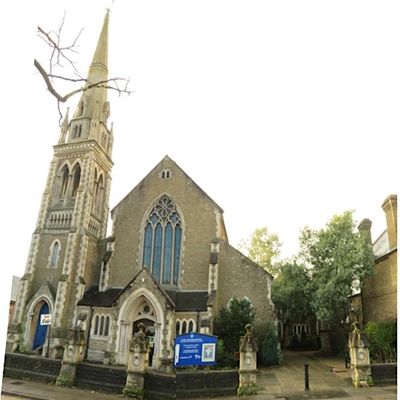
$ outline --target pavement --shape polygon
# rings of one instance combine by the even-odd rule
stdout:
[[[350,369],[346,369],[342,358],[323,358],[316,352],[284,352],[284,360],[282,365],[258,369],[257,383],[260,389],[258,394],[250,397],[246,396],[241,397],[242,400],[318,400],[322,399],[339,400],[393,400],[397,399],[397,385],[374,386],[367,388],[354,388],[351,383]],[[7,378],[3,378],[2,399],[9,399],[22,398],[34,400],[74,400],[78,399],[87,400],[121,400],[124,396],[106,394],[94,391],[60,387],[50,384]],[[309,364],[309,390],[305,390],[304,369],[304,364]],[[239,400],[236,396],[224,397],[224,400]],[[207,400],[221,400],[221,398],[210,398]]]

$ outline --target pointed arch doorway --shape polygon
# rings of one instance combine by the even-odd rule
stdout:
[[[41,316],[45,314],[49,314],[49,306],[47,302],[43,300],[44,301],[39,302],[35,308],[33,324],[36,325],[34,332],[32,347],[33,350],[37,349],[43,346],[45,342],[47,333],[48,325],[41,325]]]
[[[160,364],[161,346],[161,334],[164,320],[162,308],[154,295],[148,290],[141,288],[128,297],[121,308],[119,315],[119,325],[117,339],[117,363],[126,365],[128,361],[129,345],[133,335],[137,332],[139,323],[143,323],[146,328],[146,334],[149,340],[150,349],[149,360],[149,366],[153,368],[158,368]]]

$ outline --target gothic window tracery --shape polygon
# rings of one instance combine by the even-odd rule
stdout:
[[[182,238],[182,221],[175,204],[168,196],[163,195],[156,203],[150,212],[144,230],[143,255],[142,262],[142,266],[150,271],[153,275],[156,281],[163,284],[168,284],[177,285],[180,267],[181,246]]]

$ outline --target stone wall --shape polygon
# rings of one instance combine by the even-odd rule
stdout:
[[[5,357],[4,372],[4,376],[13,378],[35,380],[45,382],[54,383],[58,377],[61,367],[61,361],[59,360],[50,359],[34,356],[30,356],[13,353],[6,353]]]
[[[362,294],[364,317],[364,325],[370,321],[382,321],[393,320],[397,318],[397,250],[396,250],[376,261],[374,268],[374,274],[366,279],[363,287]]]
[[[176,397],[179,398],[205,397],[209,396],[228,395],[236,395],[237,389],[239,382],[238,370],[227,370],[225,371],[205,371],[187,372],[177,371],[176,376]]]
[[[217,214],[223,214],[221,209],[171,160],[167,156],[115,207],[112,213],[114,224],[113,229],[116,237],[114,254],[110,262],[110,285],[116,287],[123,287],[137,272],[141,268],[142,238],[141,234],[144,228],[144,223],[156,200],[164,194],[170,197],[175,203],[182,219],[183,231],[181,266],[180,277],[180,288],[187,290],[203,290],[207,288],[208,282],[208,264],[210,249],[210,241],[216,237],[218,230]],[[161,179],[160,174],[163,169],[170,169],[171,177],[167,179]]]
[[[391,364],[372,364],[371,369],[372,377],[375,384],[397,384],[397,364],[393,363]]]
[[[271,285],[272,279],[271,275],[255,263],[225,242],[221,241],[220,253],[221,253],[219,269],[218,300],[217,305],[218,309],[227,304],[230,298],[234,296],[241,298],[245,296],[250,298],[255,308],[256,314],[256,319],[260,321],[275,321],[273,305],[271,298]]]

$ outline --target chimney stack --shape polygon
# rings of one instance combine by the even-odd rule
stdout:
[[[368,244],[372,244],[371,231],[371,229],[372,223],[370,219],[365,218],[360,222],[358,226],[358,230],[361,234],[365,236],[365,239]]]
[[[388,235],[390,248],[391,250],[397,248],[397,195],[393,194],[386,198],[382,205],[382,207],[385,213],[386,218],[387,228]]]

